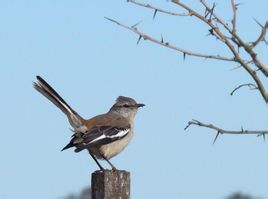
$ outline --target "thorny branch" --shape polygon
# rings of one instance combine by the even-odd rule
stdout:
[[[220,30],[218,26],[215,25],[212,21],[212,20],[206,18],[183,3],[181,1],[177,0],[172,0],[172,2],[182,7],[192,14],[192,16],[194,16],[202,21],[211,27],[217,34],[234,55],[235,59],[250,75],[253,79],[257,85],[260,92],[265,102],[268,103],[268,95],[263,84],[259,78],[254,70],[242,59],[237,51],[232,44],[228,39],[224,33]],[[200,0],[200,1],[206,8],[216,19],[218,21],[234,36],[241,45],[241,46],[245,46],[246,44],[237,36],[235,32],[233,32],[223,20],[215,14],[215,8],[214,6],[211,8],[206,4],[204,0]],[[252,59],[252,60],[255,64],[256,65],[257,56],[254,51],[254,56],[251,55]],[[265,67],[258,67],[262,72],[264,71]],[[248,49],[248,45],[246,48],[252,53],[253,53],[252,49]]]
[[[177,13],[173,12],[157,7],[153,5],[140,2],[139,2],[135,0],[128,0],[126,1],[137,5],[140,6],[148,8],[154,10],[154,17],[153,17],[154,19],[157,12],[161,12],[167,14],[175,16],[190,16],[190,13]]]
[[[231,61],[239,63],[239,67],[244,68],[254,81],[255,83],[242,84],[236,87],[230,94],[233,95],[238,90],[243,87],[248,87],[252,90],[254,89],[258,90],[266,103],[268,103],[268,94],[262,82],[259,77],[258,71],[267,78],[268,76],[268,67],[262,63],[254,49],[261,41],[268,45],[268,43],[265,39],[266,33],[268,29],[268,21],[263,25],[262,25],[256,21],[262,28],[260,34],[256,40],[250,43],[242,40],[237,32],[237,12],[239,4],[235,4],[235,0],[230,0],[233,13],[232,20],[231,19],[232,26],[231,26],[215,13],[216,5],[214,2],[212,6],[208,5],[205,0],[198,0],[205,9],[205,15],[201,14],[191,8],[181,1],[179,0],[171,0],[171,2],[185,9],[188,13],[179,14],[168,11],[158,7],[133,0],[127,0],[127,1],[139,6],[155,10],[153,18],[155,18],[157,12],[161,12],[166,14],[178,16],[192,16],[202,21],[210,27],[209,34],[215,37],[227,46],[234,56],[230,58],[218,55],[210,55],[194,52],[171,45],[169,42],[165,42],[161,34],[161,40],[156,39],[138,30],[137,25],[132,26],[128,26],[112,19],[106,18],[120,26],[138,34],[138,42],[142,39],[147,40],[160,45],[183,53],[183,58],[187,55],[212,59],[227,61]],[[196,120],[188,121],[188,125],[184,128],[186,129],[193,125],[209,128],[216,131],[217,133],[213,143],[217,140],[219,134],[253,134],[262,135],[264,139],[268,131],[248,130],[241,129],[240,131],[226,130],[218,127],[212,124],[207,124]],[[240,47],[250,56],[251,60],[246,60],[242,58],[239,52]],[[252,68],[253,64],[257,69]]]
[[[265,41],[263,42],[267,43],[265,39],[266,33],[268,29],[268,21],[266,22],[264,26],[263,26],[259,23],[256,21],[261,27],[262,29],[260,34],[256,41],[252,42],[252,45],[251,43],[252,48],[253,48],[258,45],[261,41]]]
[[[159,40],[148,35],[138,30],[137,26],[128,26],[118,22],[112,19],[106,18],[122,27],[127,29],[139,35],[138,44],[141,39],[148,40],[152,42],[160,45],[183,53],[183,58],[187,55],[206,58],[210,59],[214,59],[228,61],[234,61],[238,63],[245,69],[255,82],[258,89],[265,102],[268,103],[268,95],[266,90],[262,82],[254,69],[252,69],[248,63],[252,62],[267,78],[268,76],[268,70],[265,65],[261,63],[257,56],[252,47],[248,45],[237,35],[236,30],[236,19],[237,5],[234,0],[231,0],[233,11],[233,21],[232,19],[233,28],[231,29],[226,22],[223,21],[215,12],[215,2],[211,8],[204,0],[200,0],[200,3],[206,8],[205,16],[190,8],[190,7],[178,0],[171,0],[171,2],[185,9],[189,14],[189,15],[197,18],[202,21],[206,24],[210,26],[210,33],[225,44],[229,48],[232,53],[234,57],[232,58],[222,56],[218,55],[209,55],[201,53],[194,52],[172,45],[168,42],[164,42],[163,39]],[[236,50],[234,45],[237,45],[238,47],[242,46],[251,57],[253,59],[249,62],[244,60],[239,54],[239,51]],[[164,11],[164,10],[151,5],[139,2],[135,0],[127,0],[130,2],[135,4],[139,6],[146,7],[153,9],[157,11],[158,9]],[[217,23],[221,24],[230,34],[231,38],[224,34],[218,26]],[[155,11],[154,17],[156,13]]]
[[[184,129],[185,130],[187,130],[190,126],[194,125],[211,129],[216,131],[217,133],[216,137],[215,138],[213,143],[215,143],[216,139],[218,138],[219,134],[257,134],[258,136],[268,134],[268,131],[264,130],[246,130],[241,127],[241,130],[235,130],[237,131],[231,130],[226,130],[218,127],[212,124],[210,124],[204,123],[194,119],[190,120],[187,125]]]
[[[179,48],[169,43],[164,41],[163,37],[159,40],[148,35],[138,30],[139,29],[135,26],[131,26],[131,27],[118,22],[116,20],[105,17],[106,19],[111,21],[116,24],[129,30],[139,35],[138,41],[137,44],[143,38],[144,40],[148,40],[152,42],[180,52],[183,53],[184,57],[187,55],[191,56],[200,57],[208,59],[214,59],[226,61],[235,61],[235,59],[233,58],[226,57],[219,55],[212,55],[199,53],[188,50],[181,48]]]
[[[228,23],[224,22],[214,11],[214,9],[210,8],[208,4],[203,0],[200,0],[200,1],[205,8],[211,12],[212,12],[212,14],[215,18],[216,21],[220,24],[230,33],[231,37],[231,41],[232,41],[239,47],[243,47],[244,50],[251,56],[252,60],[257,68],[267,77],[268,77],[268,68],[261,62],[257,56],[257,54],[250,45],[246,44],[237,34],[237,33],[232,30],[228,25]],[[180,2],[177,0],[172,0],[173,3]],[[268,101],[266,100],[265,100],[267,104]],[[186,7],[185,9],[187,10]],[[237,9],[237,6],[236,7]]]

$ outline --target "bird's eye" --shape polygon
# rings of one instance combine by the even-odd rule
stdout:
[[[131,106],[127,104],[124,104],[123,107],[128,108]]]

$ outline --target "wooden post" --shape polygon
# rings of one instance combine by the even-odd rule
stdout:
[[[118,171],[120,170],[114,171],[110,170],[106,170],[104,171],[96,171],[92,173],[91,182],[92,195],[92,199],[130,199],[130,173],[126,171]]]

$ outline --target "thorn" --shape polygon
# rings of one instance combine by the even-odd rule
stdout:
[[[241,126],[241,132],[244,132],[243,126]]]
[[[263,137],[265,143],[265,134],[263,134]]]
[[[236,8],[241,5],[243,5],[243,3],[237,3],[235,4]]]
[[[214,30],[212,29],[210,29],[208,30],[210,35],[214,35]]]
[[[216,3],[214,2],[211,10],[213,14],[213,12],[215,7],[216,7]]]
[[[164,43],[163,37],[161,33],[161,43]]]
[[[184,62],[186,58],[186,53],[184,51],[183,56]]]
[[[239,66],[232,68],[231,71],[238,69],[242,67],[240,64]]]
[[[153,17],[154,20],[156,16],[158,10],[156,9],[155,9]]]
[[[135,28],[143,21],[140,21],[135,24],[131,26],[131,28]]]
[[[137,41],[137,45],[138,45],[142,37],[140,34],[139,37]]]
[[[264,28],[263,25],[254,18],[253,18],[256,23],[262,28]]]
[[[209,12],[209,11],[206,7],[205,12],[205,18],[208,16]]]
[[[216,137],[214,138],[213,145],[214,145],[220,133],[220,131],[218,131]]]
[[[216,5],[214,1],[210,14],[210,18],[209,16],[210,22],[212,19],[213,13]]]
[[[235,11],[236,10],[238,10],[238,8],[237,4],[234,4]]]

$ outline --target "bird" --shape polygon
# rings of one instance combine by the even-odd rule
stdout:
[[[145,104],[137,103],[133,98],[122,96],[117,97],[116,101],[107,113],[101,114],[93,117],[89,119],[85,119],[69,106],[63,98],[40,76],[36,76],[36,82],[33,82],[33,87],[61,110],[67,117],[72,128],[73,134],[70,141],[62,150],[63,151],[70,148],[75,147],[75,152],[79,152],[83,150],[87,150],[102,172],[105,170],[98,161],[99,159],[104,160],[111,166],[112,170],[118,170],[111,162],[110,159],[118,154],[128,145],[134,134],[134,118],[139,108],[145,106]]]

